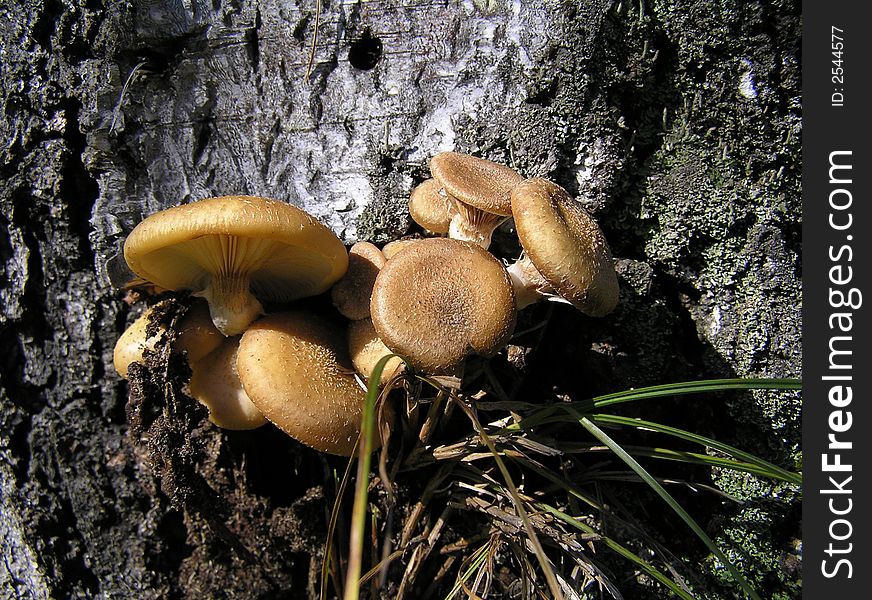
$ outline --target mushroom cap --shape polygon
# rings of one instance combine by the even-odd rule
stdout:
[[[155,307],[149,307],[127,327],[115,343],[113,355],[113,364],[116,371],[122,377],[127,380],[129,365],[135,362],[142,362],[145,349],[154,350],[157,342],[166,332],[165,327],[160,327],[157,333],[149,337],[146,332]]]
[[[357,372],[368,380],[379,360],[392,353],[378,336],[370,318],[350,322],[348,328],[348,347],[351,360]],[[405,363],[398,357],[393,357],[385,364],[379,383],[383,386],[399,371],[403,369]]]
[[[431,374],[452,373],[469,354],[492,355],[505,345],[513,331],[516,315],[513,289],[505,268],[494,256],[475,244],[447,238],[432,238],[419,241],[405,248],[389,259],[376,280],[371,301],[371,317],[379,337],[389,349],[407,359],[413,366]]]
[[[232,430],[250,430],[264,425],[268,420],[252,402],[242,386],[237,370],[237,357],[241,336],[223,337],[223,342],[213,351],[192,365],[192,375],[189,385],[190,395],[209,409],[209,420],[220,428]]]
[[[372,243],[363,241],[355,243],[348,252],[348,268],[345,274],[331,287],[331,298],[334,305],[340,313],[348,319],[355,320],[365,319],[369,317],[371,292],[376,278],[380,270],[384,265],[386,260],[381,250]]]
[[[353,367],[348,355],[344,330],[316,314],[305,311],[289,311],[269,315],[253,323],[242,336],[237,361],[238,373],[245,390],[254,403],[268,419],[292,437],[316,450],[343,456],[351,456],[357,439],[366,395],[353,375]]]
[[[424,181],[413,189],[408,205],[410,216],[418,225],[431,232],[438,234],[448,234],[452,216],[454,212],[452,199],[441,194],[439,190],[443,187],[440,182],[432,178]]]
[[[399,239],[389,242],[382,247],[382,252],[386,260],[389,260],[402,249],[419,241],[424,238],[407,238],[403,239]]]
[[[262,299],[283,302],[322,293],[341,277],[347,267],[347,251],[336,235],[309,214],[287,203],[255,196],[222,196],[174,207],[151,215],[136,226],[124,243],[124,256],[132,271],[139,276],[165,289],[200,291],[206,288],[213,277],[231,277],[248,274],[252,294]]]
[[[177,325],[177,334],[172,343],[173,351],[185,351],[189,363],[194,363],[218,348],[225,339],[224,335],[215,327],[210,316],[208,306],[205,301],[197,300],[187,311]],[[142,362],[145,350],[154,350],[158,341],[168,330],[162,323],[151,337],[147,337],[147,330],[156,305],[146,309],[119,337],[114,348],[113,362],[116,370],[122,377],[127,378],[129,365],[134,362]]]
[[[562,187],[545,179],[535,178],[526,181],[514,188],[511,196],[512,208],[517,234],[527,257],[555,292],[576,306],[580,311],[592,316],[603,316],[614,309],[618,301],[619,286],[610,250],[602,230],[580,204],[576,203]]]
[[[512,214],[510,197],[512,189],[523,180],[522,176],[511,168],[489,160],[455,152],[443,152],[434,156],[429,163],[431,172],[448,194],[463,203],[486,212],[506,217]]]
[[[198,298],[190,307],[180,321],[178,327],[178,333],[173,343],[174,350],[185,352],[189,363],[195,363],[218,348],[224,342],[225,336],[214,326],[207,302]]]

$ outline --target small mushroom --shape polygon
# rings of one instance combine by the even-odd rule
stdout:
[[[387,261],[388,260],[402,249],[419,241],[424,238],[408,238],[404,239],[398,239],[387,243],[382,249],[382,253]]]
[[[317,450],[343,456],[351,456],[357,439],[366,395],[353,375],[353,367],[348,356],[344,331],[322,317],[306,311],[290,311],[271,314],[253,323],[242,336],[237,361],[238,375],[247,394],[265,417],[295,439]]]
[[[454,152],[445,152],[435,155],[430,162],[430,169],[433,176],[441,185],[448,196],[454,200],[455,212],[449,227],[449,237],[472,242],[485,248],[489,247],[493,231],[512,214],[510,198],[512,189],[523,180],[522,176],[509,167],[484,159]]]
[[[113,360],[114,368],[122,378],[127,379],[129,367],[132,363],[141,363],[146,350],[154,350],[157,343],[163,335],[166,335],[166,328],[160,327],[156,334],[151,336],[147,336],[147,330],[155,307],[148,307],[119,337],[114,347]]]
[[[217,348],[225,337],[214,326],[208,312],[208,305],[200,299],[191,306],[180,320],[177,327],[178,332],[172,343],[173,350],[186,353],[189,363],[195,362]],[[167,334],[166,326],[159,326],[152,336],[147,336],[147,330],[155,310],[153,306],[146,309],[122,334],[116,342],[113,359],[115,369],[122,377],[127,378],[129,365],[135,362],[142,363],[145,350],[153,351],[161,337]]]
[[[605,316],[617,306],[619,289],[617,277],[609,247],[601,229],[580,204],[576,203],[562,187],[548,180],[537,178],[528,180],[514,188],[511,197],[512,209],[517,233],[525,255],[507,269],[512,280],[519,309],[546,297],[556,295],[572,304],[582,312],[591,316]]]
[[[350,249],[348,255],[348,269],[341,279],[335,283],[331,289],[331,298],[334,305],[341,314],[352,321],[369,318],[369,305],[372,288],[379,271],[384,265],[386,260],[380,249],[370,242],[361,241],[354,244]]]
[[[172,290],[189,290],[208,301],[213,322],[224,335],[239,334],[264,311],[259,299],[284,302],[324,292],[343,275],[347,267],[347,251],[337,236],[307,213],[287,203],[253,196],[222,196],[175,207],[151,215],[134,228],[124,244],[125,259],[134,273],[158,286]]]
[[[248,430],[258,428],[268,421],[253,403],[244,390],[237,371],[237,357],[241,336],[226,337],[218,348],[192,364],[192,375],[189,385],[190,395],[209,409],[209,420],[220,428],[232,430]]]
[[[380,359],[393,353],[379,338],[371,319],[368,318],[350,322],[348,329],[348,347],[351,360],[358,373],[368,380]],[[401,358],[395,357],[388,360],[384,367],[379,383],[383,386],[397,373],[403,370],[405,365]]]
[[[413,189],[408,205],[410,216],[418,225],[431,232],[438,234],[445,234],[449,233],[451,221],[455,213],[453,205],[454,201],[447,196],[440,193],[442,186],[436,179],[431,178],[426,180]]]
[[[224,342],[224,336],[215,326],[211,318],[208,303],[204,300],[198,299],[190,307],[180,321],[178,327],[179,331],[173,343],[174,350],[185,353],[190,364],[195,363],[219,347]]]
[[[389,259],[376,280],[371,301],[371,317],[379,338],[394,352],[407,359],[412,366],[430,374],[452,374],[467,356],[473,354],[491,356],[504,346],[513,331],[516,316],[512,286],[506,270],[498,260],[478,245],[448,238],[432,238],[419,241],[405,248]]]

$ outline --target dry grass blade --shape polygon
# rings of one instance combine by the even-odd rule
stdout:
[[[421,567],[435,545],[440,536],[450,514],[453,509],[449,506],[444,509],[434,525],[429,531],[425,531],[426,539],[414,549],[412,556],[408,563],[399,587],[397,598],[399,599],[404,597],[408,588],[410,588],[414,583]]]
[[[308,57],[305,77],[306,81],[311,75],[314,63],[320,25],[320,16],[322,8],[322,0],[316,0],[314,29],[313,34],[312,43],[310,47],[310,52]]]
[[[544,574],[550,590],[555,600],[563,599],[564,595],[551,565],[542,547],[535,530],[530,522],[515,485],[499,453],[479,421],[472,407],[456,395],[452,393],[451,398],[456,405],[460,407],[471,421],[476,431],[490,450],[506,485],[518,516],[521,520],[533,552],[536,556]]]

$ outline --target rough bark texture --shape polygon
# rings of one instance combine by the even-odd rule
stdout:
[[[156,479],[152,460],[131,443],[125,409],[127,386],[111,369],[112,346],[131,315],[110,281],[124,236],[141,217],[168,206],[211,195],[244,193],[270,196],[300,205],[348,241],[394,239],[410,228],[405,206],[411,187],[426,176],[426,160],[439,150],[456,149],[511,164],[526,176],[549,176],[578,197],[602,224],[618,262],[623,299],[616,313],[596,323],[569,315],[538,362],[544,383],[575,395],[705,376],[798,376],[800,372],[800,8],[798,2],[634,2],[374,1],[302,3],[274,0],[16,1],[0,7],[2,128],[0,264],[4,270],[0,322],[0,545],[0,595],[12,597],[263,597],[291,590],[301,598],[311,591],[308,556],[317,555],[318,535],[284,528],[289,513],[320,526],[319,485],[329,480],[329,463],[284,444],[282,459],[295,470],[296,484],[276,484],[246,464],[222,471],[217,455],[254,460],[264,451],[252,437],[225,438],[204,426],[190,456],[212,456],[223,493],[233,493],[237,475],[264,487],[210,515],[176,510],[184,503]],[[769,598],[797,595],[794,543],[799,535],[797,490],[746,477],[722,475],[716,483],[747,502],[740,509],[726,503],[707,526],[712,535],[735,543],[733,557]],[[761,393],[730,400],[729,409],[697,409],[706,432],[792,467],[799,453],[799,397]],[[238,548],[232,540],[252,522],[260,525],[249,537],[263,546]],[[577,362],[570,371],[549,372],[542,365]],[[726,587],[712,590],[712,597],[733,595]]]

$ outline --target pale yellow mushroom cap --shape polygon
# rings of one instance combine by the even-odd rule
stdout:
[[[358,434],[366,395],[353,376],[353,367],[348,355],[344,330],[315,314],[303,311],[290,311],[269,315],[253,323],[242,336],[237,361],[238,373],[245,390],[254,403],[268,419],[293,438],[320,451],[343,456],[351,456]]]
[[[451,220],[454,213],[453,199],[441,194],[442,183],[432,178],[424,181],[413,189],[408,205],[410,216],[418,225],[431,232],[439,234],[445,234],[449,232]]]
[[[350,357],[355,368],[365,379],[369,379],[379,360],[392,353],[378,336],[370,318],[350,322],[348,329],[348,346]],[[388,360],[384,367],[379,383],[384,385],[398,372],[404,368],[404,363],[398,356]]]
[[[266,424],[267,420],[257,407],[253,404],[243,388],[237,372],[237,355],[241,336],[224,337],[220,346],[209,354],[192,364],[192,375],[189,385],[190,395],[209,409],[209,420],[220,428],[232,430],[250,430]]]
[[[225,338],[215,327],[210,317],[208,307],[205,301],[197,300],[187,311],[177,324],[178,333],[172,343],[173,350],[185,352],[190,363],[196,362],[217,348]],[[146,332],[155,307],[149,307],[126,329],[116,342],[114,353],[114,365],[116,370],[122,377],[127,378],[129,365],[134,362],[142,362],[145,349],[154,351],[157,341],[168,332],[165,325],[158,326],[156,333],[148,338]]]
[[[371,303],[371,317],[379,337],[389,349],[407,359],[414,367],[431,374],[452,373],[469,354],[491,356],[506,344],[514,328],[516,314],[513,289],[505,268],[494,256],[475,244],[447,238],[432,238],[419,241],[405,248],[389,259],[376,280]]]
[[[171,290],[189,290],[208,299],[214,323],[226,336],[240,333],[263,311],[258,299],[285,302],[325,292],[343,275],[347,267],[347,251],[336,235],[309,214],[287,203],[253,196],[225,196],[211,198],[161,211],[145,219],[129,234],[124,247],[125,258],[133,273],[159,286]]]
[[[369,242],[362,241],[354,244],[350,249],[348,255],[348,269],[341,279],[331,288],[331,298],[334,305],[340,313],[348,319],[355,320],[365,319],[369,317],[371,291],[378,273],[385,263],[386,259],[379,248]]]
[[[602,316],[612,311],[618,303],[619,286],[610,250],[602,231],[581,205],[574,201],[562,187],[548,180],[537,178],[528,180],[514,188],[511,197],[516,231],[526,256],[553,292],[568,300],[581,311],[591,316]]]
[[[127,380],[129,365],[135,362],[142,363],[145,350],[154,350],[156,344],[166,332],[166,328],[160,327],[156,334],[149,337],[146,332],[152,315],[154,311],[153,307],[148,307],[119,337],[114,347],[113,360],[114,367],[120,376]]]

